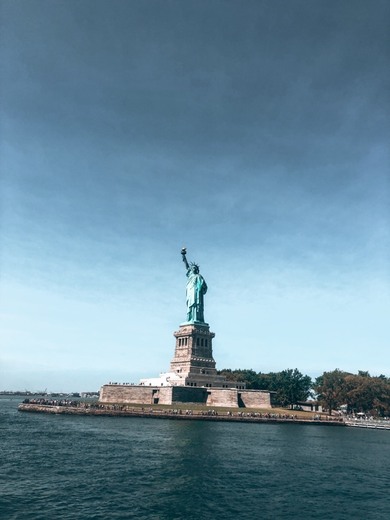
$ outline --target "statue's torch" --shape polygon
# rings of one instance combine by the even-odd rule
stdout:
[[[187,261],[186,256],[187,251],[185,247],[184,246],[181,250],[182,259],[185,264],[186,268],[189,269],[189,265]]]

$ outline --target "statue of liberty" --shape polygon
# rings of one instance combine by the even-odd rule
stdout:
[[[204,323],[204,295],[207,291],[207,285],[203,277],[199,272],[199,267],[196,263],[192,262],[189,264],[186,258],[186,248],[182,248],[181,252],[183,261],[187,270],[186,275],[188,279],[186,286],[187,322],[199,322]]]

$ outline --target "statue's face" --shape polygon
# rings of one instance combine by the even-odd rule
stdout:
[[[199,270],[195,265],[192,269],[192,271],[194,274],[198,274],[199,272]]]

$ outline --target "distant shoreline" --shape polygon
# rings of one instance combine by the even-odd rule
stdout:
[[[24,412],[92,416],[113,416],[160,419],[189,420],[214,421],[225,422],[254,423],[281,423],[338,426],[346,426],[343,420],[338,418],[310,419],[303,419],[291,414],[286,413],[284,417],[279,417],[280,414],[251,412],[246,410],[241,412],[219,412],[218,410],[202,411],[187,409],[177,408],[170,410],[161,410],[148,407],[143,408],[123,409],[114,405],[106,405],[100,408],[87,407],[32,404],[21,403],[18,407],[19,411]]]

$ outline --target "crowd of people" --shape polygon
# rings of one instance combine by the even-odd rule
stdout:
[[[133,415],[159,415],[172,416],[181,415],[210,417],[254,419],[265,420],[296,421],[305,420],[343,422],[343,418],[339,417],[317,414],[307,418],[299,416],[297,414],[244,411],[219,411],[212,409],[204,410],[173,408],[163,408],[143,407],[126,404],[110,404],[100,403],[96,401],[88,402],[78,400],[60,399],[62,400],[42,398],[30,399],[26,398],[22,404],[46,406],[66,407],[107,412],[116,412]]]

